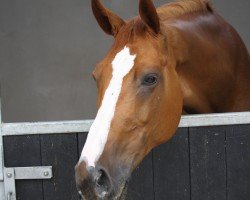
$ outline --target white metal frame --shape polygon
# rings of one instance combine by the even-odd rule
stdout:
[[[94,120],[79,120],[75,121],[68,121],[46,122],[22,123],[2,123],[2,136],[21,135],[44,134],[69,133],[71,133],[82,132],[80,133],[88,132],[93,121]],[[250,112],[237,112],[233,113],[214,114],[196,115],[190,115],[182,116],[179,127],[191,127],[214,126],[227,125],[246,124],[250,124]]]
[[[2,123],[1,116],[1,99],[0,102],[0,200],[16,200],[15,187],[15,179],[48,179],[52,177],[52,166],[38,167],[23,167],[5,168],[4,164],[3,147],[3,137],[6,136],[31,135],[38,134],[50,134],[65,133],[88,132],[93,121],[93,120],[66,121],[50,122],[23,123]],[[250,124],[250,112],[242,112],[240,113],[209,114],[203,115],[194,115],[182,116],[179,127],[195,127],[210,126],[231,125]]]

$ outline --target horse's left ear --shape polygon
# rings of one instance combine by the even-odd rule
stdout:
[[[139,12],[140,16],[144,23],[150,27],[156,34],[158,34],[160,30],[160,26],[159,17],[157,13],[156,9],[152,1],[153,0],[140,0],[139,3]]]

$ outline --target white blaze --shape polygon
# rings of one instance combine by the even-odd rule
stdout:
[[[130,71],[134,65],[134,61],[137,55],[131,55],[128,47],[126,47],[116,55],[112,63],[112,77],[108,86],[106,90],[100,107],[97,113],[97,115],[90,129],[85,145],[81,154],[80,161],[85,161],[87,166],[91,166],[95,167],[95,163],[97,162],[103,151],[107,140],[110,128],[111,122],[114,116],[116,106],[122,87],[123,79]]]

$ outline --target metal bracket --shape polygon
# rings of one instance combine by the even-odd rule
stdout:
[[[8,168],[4,168],[4,183],[5,199],[8,200],[16,200],[16,195],[15,180],[22,179],[22,180],[41,179],[49,179],[53,177],[52,172],[52,166],[40,166],[38,167],[22,167]]]
[[[16,195],[15,182],[15,178],[14,169],[12,168],[4,168],[4,183],[5,199],[8,200],[16,200]]]
[[[35,179],[49,179],[53,177],[52,172],[52,166],[40,166],[36,167],[15,167],[14,169],[15,175],[15,179],[27,179],[25,180],[30,179],[28,180]]]

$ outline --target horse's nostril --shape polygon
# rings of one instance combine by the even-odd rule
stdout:
[[[106,173],[105,174],[104,170],[99,170],[97,173],[95,180],[97,185],[100,186],[101,186],[105,185],[105,182],[107,178]]]
[[[111,185],[110,180],[106,172],[102,169],[101,169],[99,170],[98,170],[94,176],[94,180],[96,185],[96,190],[97,192],[100,197],[104,197],[106,196],[110,193]]]

